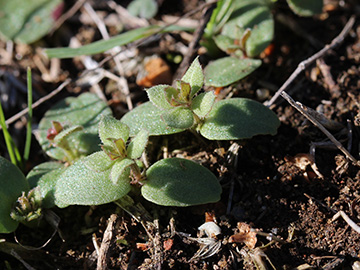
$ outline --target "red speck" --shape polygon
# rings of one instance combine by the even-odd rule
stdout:
[[[49,140],[54,140],[55,137],[58,133],[54,127],[52,127],[47,130],[47,134],[46,138]]]
[[[52,13],[52,17],[54,20],[55,21],[62,15],[64,7],[64,3],[62,1],[54,10]]]
[[[164,250],[167,251],[171,249],[173,245],[173,239],[169,238],[170,239],[165,240],[163,243]]]

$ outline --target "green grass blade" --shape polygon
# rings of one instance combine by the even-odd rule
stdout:
[[[131,30],[113,37],[107,40],[100,40],[84,46],[77,48],[57,48],[45,49],[45,52],[49,58],[71,58],[76,56],[85,55],[91,55],[104,52],[109,50],[117,46],[122,46],[143,38],[145,38],[157,33],[162,33],[174,31],[192,31],[195,30],[187,27],[183,27],[175,25],[164,27],[154,25],[152,26],[144,27]]]
[[[10,158],[11,162],[15,165],[17,165],[18,164],[16,156],[14,152],[13,144],[14,146],[14,144],[10,134],[8,130],[5,122],[5,118],[2,107],[1,102],[0,103],[0,124],[2,128],[5,141]]]
[[[30,67],[28,67],[27,72],[27,79],[28,99],[28,112],[27,129],[25,145],[24,154],[23,158],[25,163],[29,158],[29,156],[31,144],[32,126],[32,115],[33,117],[32,106],[33,101],[32,98],[32,75]]]
[[[155,33],[161,28],[158,26],[150,26],[134,29],[113,37],[107,40],[100,40],[84,46],[77,48],[61,48],[45,49],[45,52],[49,58],[70,58],[81,55],[91,55],[104,52],[113,48],[117,46],[122,46],[139,39],[144,38],[150,36]]]

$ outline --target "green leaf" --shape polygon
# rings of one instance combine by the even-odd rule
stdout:
[[[161,160],[152,165],[147,171],[147,179],[141,190],[141,192],[144,198],[156,204],[167,206],[188,206],[209,203],[218,201],[220,199],[221,187],[216,177],[206,168],[192,161],[178,158],[171,158]]]
[[[228,54],[234,53],[236,50],[240,50],[240,46],[236,44],[235,45],[235,40],[227,36],[223,35],[218,35],[213,38],[217,46],[223,51]]]
[[[170,128],[162,119],[161,116],[164,112],[158,108],[150,102],[146,102],[130,111],[123,116],[120,121],[128,125],[130,129],[130,136],[134,136],[144,129],[148,131],[150,136],[154,136],[172,134],[181,132],[185,130],[185,129]]]
[[[83,158],[77,161],[72,165],[68,167],[64,173],[60,176],[56,184],[55,197],[55,202],[58,207],[65,207],[69,205],[97,205],[109,203],[120,198],[128,193],[131,190],[129,177],[130,173],[130,168],[126,169],[124,173],[122,173],[120,179],[119,177],[116,184],[112,182],[110,175],[112,167],[102,171],[95,171],[87,165],[97,162],[100,168],[102,163],[106,167],[109,162],[109,158],[105,155],[103,155],[103,159],[99,158],[99,154],[96,153]]]
[[[215,101],[215,95],[212,91],[210,92],[202,93],[195,97],[192,102],[191,107],[192,110],[198,117],[203,118],[210,112]]]
[[[45,49],[45,52],[49,58],[71,58],[82,55],[91,55],[101,53],[111,49],[117,46],[122,46],[139,39],[147,37],[152,35],[159,31],[160,27],[158,26],[150,26],[134,29],[113,37],[107,40],[100,40],[78,48],[63,48]]]
[[[92,154],[92,158],[84,159],[83,160],[84,165],[88,167],[88,169],[89,169],[95,172],[103,172],[109,169],[114,165],[115,161],[110,159],[107,154],[103,151],[99,151]]]
[[[55,191],[56,183],[61,174],[67,169],[64,164],[57,162],[45,162],[35,167],[30,171],[26,177],[30,185],[30,188],[38,187],[42,198],[42,206],[45,208],[52,208],[55,204],[55,199],[54,195]]]
[[[95,95],[90,93],[85,93],[77,97],[69,97],[63,100],[58,103],[48,111],[45,114],[39,124],[39,128],[36,132],[36,137],[43,150],[51,157],[58,160],[65,160],[65,154],[62,149],[54,147],[47,138],[47,132],[52,126],[52,121],[57,121],[66,126],[83,126],[83,131],[76,132],[70,135],[68,141],[71,148],[78,151],[81,155],[85,156],[100,150],[100,140],[98,134],[98,124],[101,118],[101,115],[111,115],[112,113],[110,109],[105,102],[100,99]]]
[[[67,146],[67,138],[72,134],[83,130],[83,127],[78,125],[74,126],[72,126],[64,129],[59,132],[58,135],[56,135],[54,139],[54,143],[56,146],[66,148]]]
[[[245,139],[250,138],[256,135],[265,134],[275,135],[280,124],[280,122],[275,114],[269,109],[267,107],[256,101],[244,98],[233,98],[226,100],[222,100],[214,104],[214,106],[201,128],[200,133],[206,138],[210,140],[226,140]]]
[[[171,109],[174,107],[169,103],[169,99],[171,99],[177,92],[177,90],[172,87],[168,85],[157,85],[147,89],[147,94],[150,101],[157,107],[164,110]]]
[[[110,177],[111,180],[113,184],[117,184],[119,181],[125,177],[129,178],[129,173],[125,170],[128,168],[132,165],[135,164],[135,161],[128,158],[125,158],[125,159],[117,161],[115,163],[111,170]]]
[[[127,9],[132,16],[137,16],[142,18],[149,19],[153,18],[156,14],[158,10],[157,2],[153,0],[133,0],[127,7]]]
[[[6,159],[0,156],[0,184],[1,182],[0,191],[0,196],[1,200],[0,207],[0,233],[10,233],[16,230],[18,222],[14,220],[10,217],[10,213],[12,209],[13,204],[16,202],[17,198],[21,195],[23,191],[26,192],[29,190],[29,186],[22,172],[14,165]]]
[[[235,40],[239,40],[247,29],[251,29],[251,34],[246,43],[246,52],[248,57],[254,57],[258,55],[269,45],[273,38],[274,34],[274,23],[271,12],[268,5],[268,1],[264,0],[242,0],[242,1],[233,1],[234,9],[232,15],[223,28],[221,34],[229,37]]]
[[[225,57],[214,61],[209,64],[205,69],[205,84],[208,86],[212,86],[219,87],[226,86],[239,80],[249,75],[261,65],[261,60],[255,59],[239,59],[232,57]]]
[[[162,114],[162,116],[167,125],[174,128],[182,129],[186,129],[191,127],[194,123],[194,119],[192,111],[190,109],[182,107],[177,107],[170,111],[167,111]]]
[[[128,158],[132,159],[136,159],[140,158],[145,149],[146,145],[147,145],[149,136],[149,132],[145,130],[141,130],[136,136],[129,144],[127,148],[127,154]]]
[[[323,4],[323,0],[287,0],[289,6],[293,11],[295,13],[300,16],[312,16],[316,14],[318,14],[322,12]]]
[[[204,77],[202,69],[199,61],[197,57],[192,63],[184,75],[180,80],[189,83],[191,87],[191,91],[190,98],[191,98],[202,88],[204,81]]]
[[[99,125],[99,136],[101,140],[104,145],[113,146],[113,144],[110,139],[116,139],[114,140],[122,139],[125,144],[129,137],[129,127],[125,124],[123,123],[111,116],[106,116],[106,115],[101,118]]]
[[[31,0],[0,0],[0,38],[7,40],[13,40],[18,43],[24,43],[29,44],[39,39],[48,33],[55,21],[61,14],[63,7],[63,1],[59,0],[39,0],[35,1]]]

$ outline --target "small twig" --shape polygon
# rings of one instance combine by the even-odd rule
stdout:
[[[47,95],[41,98],[32,105],[31,108],[33,109],[39,106],[40,105],[53,97],[63,90],[71,81],[71,79],[67,79],[60,85],[57,88]],[[8,125],[14,122],[26,114],[27,114],[29,109],[27,108],[26,108],[8,119],[5,123]],[[1,126],[0,129],[1,131]]]
[[[107,227],[104,233],[102,242],[99,251],[97,263],[97,270],[103,270],[108,269],[109,253],[111,244],[113,243],[115,235],[115,229],[118,218],[117,214],[112,214],[109,219]]]
[[[81,7],[86,1],[87,0],[78,0],[80,1],[76,1],[74,5],[65,13],[57,20],[52,28],[51,28],[50,32],[51,36],[64,22],[75,14]]]
[[[334,221],[340,217],[341,216],[349,226],[353,229],[358,233],[360,234],[360,227],[346,215],[344,211],[340,211],[334,215],[332,219],[332,221]]]
[[[305,106],[299,102],[295,102],[284,90],[280,94],[284,99],[288,101],[290,105],[291,105],[307,118],[310,121],[322,131],[334,144],[337,148],[345,154],[347,158],[351,160],[355,165],[360,166],[360,162],[355,159],[343,146],[323,125],[317,120],[308,113],[307,110],[306,106]]]
[[[330,67],[326,64],[323,58],[317,59],[317,64],[324,78],[324,80],[329,89],[329,91],[332,95],[332,96],[337,98],[340,97],[341,93],[339,86],[335,83],[332,76],[330,71]]]
[[[330,50],[331,50],[337,46],[342,42],[353,26],[355,22],[355,16],[352,16],[347,23],[344,28],[338,36],[334,39],[332,41],[329,45],[327,45],[322,49],[307,59],[301,62],[292,74],[269,101],[264,104],[268,106],[269,107],[274,104],[274,103],[285,89],[294,81],[297,76],[317,59],[323,56]]]
[[[306,193],[304,193],[304,196],[308,198],[313,201],[314,201],[319,204],[326,209],[331,212],[336,213],[336,211],[330,207],[329,207],[325,204],[319,200],[311,196]]]
[[[212,13],[216,6],[216,3],[213,3],[205,9],[203,13],[204,13],[200,21],[200,25],[199,26],[196,30],[194,34],[193,39],[190,43],[188,49],[188,53],[185,55],[183,60],[177,70],[174,76],[174,79],[180,79],[183,74],[190,64],[191,59],[192,59],[195,52],[197,46],[204,32],[205,28],[211,17]]]

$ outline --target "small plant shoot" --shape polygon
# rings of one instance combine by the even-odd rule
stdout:
[[[130,135],[133,136],[143,128],[149,131],[149,135],[163,135],[176,133],[189,129],[196,131],[209,140],[221,140],[246,139],[261,134],[275,134],[280,123],[277,117],[273,112],[263,105],[253,100],[241,98],[233,98],[229,100],[222,100],[215,103],[215,96],[213,92],[205,92],[199,93],[203,85],[204,75],[198,59],[196,58],[180,81],[177,81],[176,88],[168,85],[158,85],[146,90],[151,103],[146,103],[125,114],[121,121],[127,124],[130,128]],[[235,64],[232,69],[236,73],[237,66]]]
[[[105,102],[99,99],[95,94],[85,93],[77,97],[69,97],[61,101],[48,111],[40,122],[36,137],[44,151],[51,157],[57,160],[70,162],[71,163],[81,157],[86,156],[94,152],[99,150],[98,124],[100,120],[100,115],[111,115],[112,113]]]

